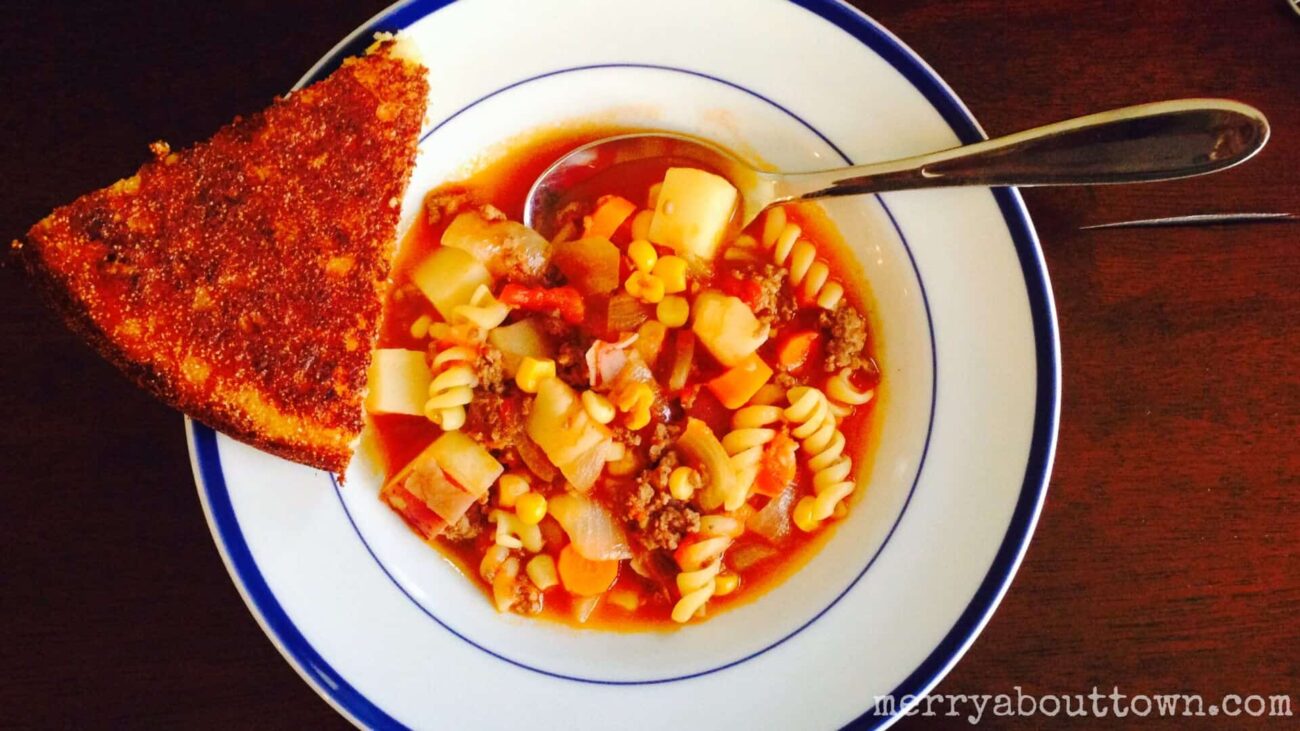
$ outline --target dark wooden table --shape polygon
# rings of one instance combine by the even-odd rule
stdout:
[[[1003,605],[940,693],[1087,693],[1094,686],[1129,693],[1290,693],[1300,715],[1300,263],[1300,225],[1080,232],[1085,223],[1219,210],[1300,211],[1300,22],[1280,0],[858,0],[858,4],[909,43],[945,77],[992,134],[1116,106],[1183,96],[1231,96],[1261,107],[1273,121],[1274,139],[1256,161],[1212,178],[1142,187],[1026,192],[1053,276],[1063,343],[1064,399],[1055,475],[1033,545]],[[294,674],[248,615],[213,548],[193,487],[179,416],[135,389],[50,317],[13,267],[0,268],[0,516],[0,726],[340,727],[345,723]],[[194,3],[7,1],[0,17],[0,240],[16,237],[50,208],[135,169],[153,138],[184,144],[203,138],[235,113],[256,110],[289,85],[338,39],[384,5],[373,0]]]

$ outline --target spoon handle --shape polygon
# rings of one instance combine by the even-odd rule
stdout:
[[[1137,105],[1081,117],[974,144],[894,161],[821,172],[784,175],[775,184],[773,202],[931,187],[1086,185],[1158,181],[1205,174],[1236,165],[1254,155],[1268,141],[1269,127],[1264,115],[1249,105],[1219,99],[1189,99]]]

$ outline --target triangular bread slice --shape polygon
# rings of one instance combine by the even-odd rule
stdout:
[[[71,326],[144,388],[207,425],[282,457],[342,474],[363,421],[362,400],[394,248],[400,205],[414,162],[428,94],[425,68],[399,54],[395,41],[383,39],[364,57],[349,59],[326,79],[275,101],[269,109],[226,125],[210,140],[173,154],[163,142],[152,145],[155,158],[132,176],[61,207],[33,227],[18,248],[30,270]]]

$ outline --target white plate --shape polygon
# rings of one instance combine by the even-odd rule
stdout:
[[[869,725],[885,725],[940,679],[973,641],[1005,591],[1033,530],[1050,471],[1058,415],[1059,365],[1055,316],[1042,257],[1022,202],[1013,190],[903,192],[827,205],[869,281],[885,388],[876,412],[880,445],[860,480],[865,496],[822,551],[800,572],[760,599],[679,631],[622,634],[575,630],[496,614],[475,587],[419,541],[376,497],[381,475],[366,459],[357,460],[341,490],[329,475],[278,460],[190,422],[188,430],[199,492],[221,555],[256,619],[305,680],[346,717],[371,727],[502,727],[527,721],[531,728],[834,728],[861,716]],[[393,6],[342,42],[303,79],[315,80],[367,45],[372,32],[405,30],[433,71],[428,127],[402,214],[409,222],[427,189],[466,168],[501,141],[541,125],[579,118],[688,130],[793,171],[888,159],[978,140],[983,133],[946,85],[891,34],[852,8],[829,0],[602,1],[412,0]],[[876,701],[893,694],[895,708]]]

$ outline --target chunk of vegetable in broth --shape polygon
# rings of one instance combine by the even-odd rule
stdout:
[[[429,450],[442,469],[463,488],[477,498],[482,496],[504,471],[504,467],[481,445],[471,437],[459,431],[445,432],[429,446]]]
[[[458,521],[478,498],[450,481],[434,458],[420,459],[418,465],[413,468],[402,484],[408,491],[422,500],[428,508],[450,525]]]
[[[522,359],[526,356],[540,360],[554,357],[554,346],[550,338],[532,318],[526,318],[507,326],[496,327],[488,333],[488,341],[501,352],[503,357],[503,365],[509,375],[513,378]]]
[[[456,216],[444,232],[441,242],[443,246],[463,250],[485,265],[490,274],[495,277],[529,281],[539,279],[545,272],[551,257],[551,244],[539,234],[521,223],[505,220],[490,221],[478,212],[466,212]]]
[[[610,432],[588,416],[576,393],[559,379],[551,378],[541,383],[525,424],[525,431],[575,488],[585,491],[592,487],[604,466],[605,449],[610,439]]]
[[[672,248],[679,253],[703,261],[710,261],[714,258],[735,208],[738,196],[735,187],[725,179],[715,174],[692,168],[670,168],[665,174],[648,234],[653,243]]]
[[[604,561],[632,558],[632,552],[623,528],[608,510],[599,503],[581,494],[570,492],[565,494],[552,497],[548,502],[548,512],[561,525],[576,551],[584,558],[591,561]]]
[[[368,374],[368,390],[365,403],[368,411],[375,414],[402,414],[418,416],[424,414],[424,405],[428,398],[428,389],[431,378],[424,352],[401,349],[379,349],[374,352]]]
[[[620,253],[617,247],[606,238],[585,238],[574,241],[556,243],[552,261],[572,286],[584,294],[604,294],[614,291],[619,285],[619,275]]]
[[[699,340],[719,362],[726,366],[735,366],[757,351],[768,338],[769,330],[767,325],[758,320],[748,306],[738,298],[711,290],[701,293],[696,299],[692,313],[692,329]]]
[[[482,285],[492,289],[493,280],[486,267],[470,254],[460,249],[443,247],[437,249],[415,268],[411,275],[411,279],[444,319],[450,321],[456,306],[468,304],[475,290]]]

